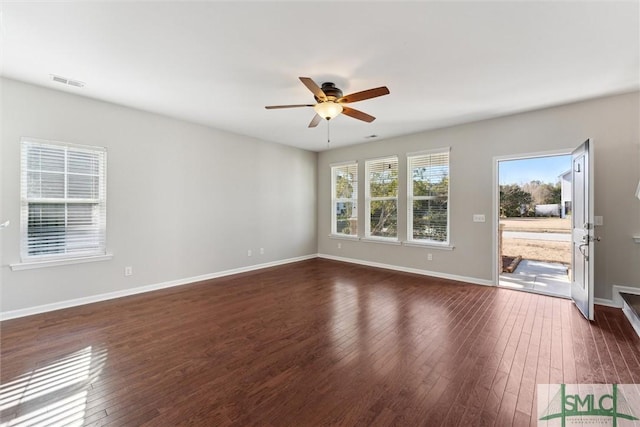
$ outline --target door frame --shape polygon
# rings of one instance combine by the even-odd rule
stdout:
[[[519,160],[542,157],[546,157],[566,155],[571,155],[575,147],[535,152],[496,156],[493,157],[493,192],[492,233],[492,239],[493,285],[499,287],[499,279],[501,272],[501,264],[498,259],[498,236],[500,215],[499,202],[499,162],[513,160]]]

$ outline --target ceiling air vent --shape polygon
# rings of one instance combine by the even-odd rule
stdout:
[[[52,80],[52,81],[60,83],[71,86],[78,87],[80,88],[85,86],[85,83],[77,80],[74,80],[59,76],[51,74],[50,76]]]

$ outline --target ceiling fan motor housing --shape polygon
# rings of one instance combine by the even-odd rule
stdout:
[[[326,94],[327,100],[334,101],[338,99],[343,97],[343,92],[339,88],[335,87],[335,84],[331,82],[326,82],[322,84],[321,90]],[[313,95],[317,102],[322,102],[319,98]]]

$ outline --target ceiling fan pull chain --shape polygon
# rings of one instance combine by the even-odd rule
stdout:
[[[327,120],[327,148],[329,148],[330,144],[330,120]]]

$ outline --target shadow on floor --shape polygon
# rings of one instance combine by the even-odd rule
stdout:
[[[536,261],[523,259],[513,273],[501,273],[499,280],[499,285],[504,287],[521,290],[525,290],[549,295],[570,298],[571,289],[571,285],[568,274],[568,268],[565,264]]]

